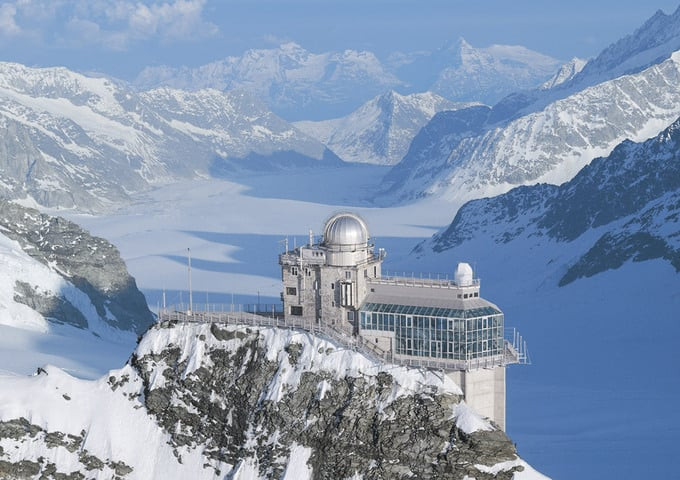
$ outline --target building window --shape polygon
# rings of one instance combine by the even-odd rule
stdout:
[[[479,297],[479,292],[475,292],[474,295],[474,297]]]
[[[350,279],[352,278],[351,271],[346,271],[345,273],[345,277],[346,279]]]
[[[286,287],[286,294],[289,295],[297,295],[297,291],[296,287]]]
[[[367,278],[368,276],[368,270],[366,269],[364,269],[364,278]]]
[[[377,276],[377,266],[374,266],[373,269],[373,275],[375,279]]]
[[[298,274],[298,267],[294,266],[292,266],[290,272],[291,270],[291,275],[297,276]]]
[[[293,315],[298,316],[302,316],[303,312],[302,310],[302,306],[290,306],[290,314]]]
[[[354,312],[352,311],[348,311],[347,313],[347,317],[348,321],[354,321]]]
[[[335,284],[333,283],[331,283],[331,289],[334,290],[334,288]]]

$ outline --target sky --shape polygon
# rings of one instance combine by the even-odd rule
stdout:
[[[678,7],[678,0],[572,0],[568,2],[549,0],[490,0],[486,1],[452,0],[407,1],[401,0],[50,0],[11,0],[0,2],[0,60],[17,62],[32,66],[63,66],[82,72],[99,72],[131,81],[146,65],[197,66],[232,55],[239,55],[249,48],[270,48],[286,41],[293,41],[313,52],[350,49],[369,50],[384,58],[396,51],[432,50],[463,37],[476,48],[499,44],[522,45],[562,60],[592,57],[609,44],[634,30],[659,9],[672,14]]]

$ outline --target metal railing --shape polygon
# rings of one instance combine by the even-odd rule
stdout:
[[[409,277],[404,274],[402,275],[384,275],[379,278],[369,278],[368,283],[374,284],[395,285],[414,286],[449,289],[456,289],[465,288],[458,285],[452,280],[438,275],[435,279],[430,275],[426,277],[413,275]],[[480,284],[480,278],[474,279],[469,287],[478,287]]]
[[[345,348],[362,353],[374,361],[385,364],[393,364],[421,368],[444,370],[463,370],[468,371],[483,368],[490,368],[512,364],[530,364],[526,343],[515,329],[507,329],[510,338],[504,339],[504,349],[502,354],[465,359],[450,359],[427,357],[421,358],[396,354],[358,336],[328,324],[297,318],[286,317],[282,314],[262,312],[234,311],[230,305],[223,306],[215,305],[210,308],[200,309],[201,305],[194,305],[193,311],[182,309],[183,305],[162,309],[158,312],[158,322],[215,323],[237,325],[271,327],[302,330],[328,339]]]

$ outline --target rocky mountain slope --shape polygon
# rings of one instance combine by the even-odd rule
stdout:
[[[18,64],[0,63],[0,196],[23,199],[27,197],[44,206],[75,207],[98,210],[126,200],[128,194],[171,179],[201,175],[227,175],[243,169],[269,170],[291,165],[338,164],[339,160],[317,141],[305,135],[266,109],[248,95],[205,90],[190,92],[166,89],[137,93],[130,88],[107,79],[86,77],[63,68],[29,68]]]
[[[573,59],[561,66],[559,70],[547,81],[538,87],[540,90],[553,89],[570,81],[585,67],[587,60],[586,60],[575,57]]]
[[[632,34],[628,35],[612,44],[605,49],[595,58],[589,61],[587,65],[574,77],[569,87],[591,85],[623,75],[635,73],[669,58],[672,52],[680,50],[680,6],[671,15],[659,10]]]
[[[470,104],[453,102],[430,92],[402,96],[394,91],[390,91],[371,100],[349,115],[341,118],[316,122],[306,121],[293,123],[297,128],[324,144],[344,161],[392,165],[398,163],[406,153],[413,137],[437,112],[444,110],[455,110],[470,106]]]
[[[381,366],[355,352],[342,349],[335,344],[297,331],[198,324],[164,324],[154,326],[142,339],[128,365],[95,382],[80,381],[51,366],[32,378],[0,377],[0,403],[9,407],[0,411],[0,471],[5,477],[30,478],[62,474],[75,478],[177,479],[181,478],[276,479],[393,479],[410,478],[545,479],[519,458],[510,439],[461,403],[458,386],[432,372]]]
[[[469,199],[502,193],[517,185],[529,184],[543,181],[558,184],[568,180],[596,156],[608,154],[618,144],[626,138],[639,141],[655,135],[680,116],[680,52],[663,62],[633,75],[623,76],[586,89],[550,104],[540,111],[523,116],[504,124],[495,123],[499,107],[461,110],[452,114],[446,112],[436,115],[414,139],[406,156],[387,176],[388,190],[385,195],[386,202],[409,200],[432,194],[444,195],[458,205]]]
[[[503,244],[521,239],[525,242],[547,241],[561,243],[575,242],[586,234],[592,236],[580,247],[585,249],[580,256],[571,259],[558,281],[558,285],[566,285],[581,277],[590,277],[607,270],[617,268],[630,260],[640,261],[658,258],[668,261],[676,271],[680,273],[680,118],[654,138],[641,143],[626,141],[615,148],[609,156],[595,159],[570,181],[558,186],[544,184],[517,188],[497,197],[472,201],[460,209],[449,227],[434,237],[429,246],[420,245],[420,251],[430,248],[436,252],[442,252],[474,239],[486,236],[495,243]]]
[[[2,268],[0,295],[0,325],[48,332],[51,324],[63,324],[91,331],[98,336],[112,338],[143,333],[154,320],[144,297],[129,274],[117,249],[104,239],[92,236],[73,223],[58,217],[52,217],[18,205],[0,200],[0,261]]]
[[[551,103],[567,97],[588,87],[626,75],[638,73],[653,65],[661,63],[670,58],[673,52],[680,50],[680,6],[674,13],[669,15],[659,11],[635,31],[607,47],[595,58],[588,61],[586,65],[569,75],[561,81],[555,84],[548,82],[535,89],[511,93],[496,105],[495,122],[506,121],[541,110]],[[568,63],[562,69],[571,70]]]
[[[435,116],[415,139],[403,161],[395,167],[388,177],[388,191],[384,196],[384,202],[405,201],[433,194],[443,194],[459,206],[467,199],[499,194],[514,186],[542,181],[558,184],[570,179],[580,168],[599,155],[605,155],[626,138],[639,141],[655,135],[670,124],[679,115],[678,63],[680,59],[680,8],[670,16],[659,12],[632,34],[613,44],[569,79],[551,86],[509,95],[484,113],[477,109],[455,115],[450,125],[445,125],[449,116]]]

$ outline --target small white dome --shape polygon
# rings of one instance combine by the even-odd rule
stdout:
[[[324,244],[329,247],[334,246],[366,246],[369,238],[368,230],[363,219],[357,215],[352,213],[340,213],[331,217],[326,223],[324,230]]]
[[[462,262],[458,264],[454,276],[454,282],[459,286],[469,286],[473,285],[473,270],[471,266],[467,263]]]

